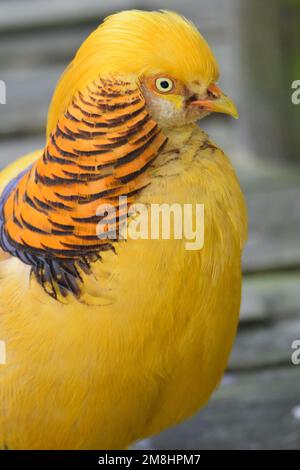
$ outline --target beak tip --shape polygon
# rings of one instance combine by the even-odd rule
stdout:
[[[191,103],[194,105],[198,105],[202,109],[211,113],[219,113],[229,115],[235,119],[239,119],[239,113],[237,108],[233,101],[229,97],[224,94],[220,92],[220,96],[214,100],[206,99],[196,100]]]

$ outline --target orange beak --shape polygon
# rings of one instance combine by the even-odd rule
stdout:
[[[237,119],[239,116],[238,111],[235,105],[231,99],[225,95],[217,85],[213,84],[208,89],[210,97],[193,101],[190,103],[193,105],[198,106],[202,109],[209,112],[221,113],[229,115]]]

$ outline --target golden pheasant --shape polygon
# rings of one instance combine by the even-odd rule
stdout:
[[[58,84],[49,110],[47,140],[44,148],[24,157],[1,172],[0,179],[0,338],[6,346],[6,363],[0,365],[0,447],[14,449],[124,449],[139,439],[153,435],[193,414],[205,404],[222,377],[236,332],[240,304],[241,282],[241,255],[247,233],[247,217],[243,195],[229,160],[195,123],[212,112],[222,112],[237,117],[236,107],[216,84],[219,76],[217,63],[206,41],[189,21],[173,12],[145,12],[133,10],[111,15],[84,42]],[[201,250],[187,250],[183,239],[123,239],[108,234],[132,218],[126,205],[119,205],[120,197],[127,197],[128,203],[144,204],[150,212],[152,204],[203,204],[205,212],[204,245]],[[103,217],[97,209],[106,204],[116,208],[117,219],[107,219],[101,235],[97,230]]]

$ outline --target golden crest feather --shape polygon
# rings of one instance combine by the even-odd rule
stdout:
[[[165,11],[158,11],[148,12],[135,10],[121,12],[110,16],[89,36],[79,49],[73,60],[62,75],[55,92],[49,109],[47,129],[47,137],[51,133],[57,122],[60,114],[65,111],[76,91],[81,90],[90,82],[100,76],[119,75],[121,70],[123,75],[132,75],[136,77],[158,73],[167,73],[184,82],[199,79],[208,84],[218,79],[219,73],[218,65],[208,44],[193,24],[189,21],[175,12]]]

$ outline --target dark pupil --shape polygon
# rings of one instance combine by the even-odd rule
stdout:
[[[169,87],[169,82],[165,81],[161,81],[160,86],[164,89],[168,89]]]

